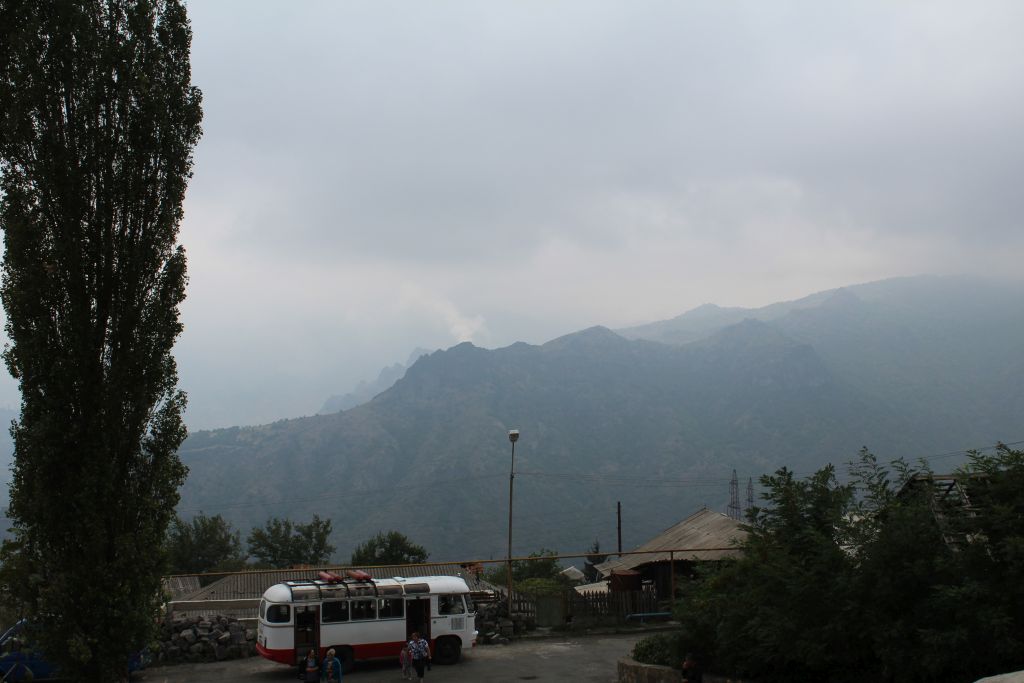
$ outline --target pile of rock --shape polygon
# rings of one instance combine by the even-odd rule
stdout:
[[[165,663],[215,661],[253,656],[256,652],[256,631],[246,627],[235,618],[221,616],[211,617],[186,617],[163,622],[158,632],[158,641],[150,648],[154,663]]]
[[[487,604],[477,604],[476,627],[479,633],[479,643],[484,644],[508,644],[514,634],[521,634],[534,627],[531,621],[516,613],[510,620],[505,603],[496,602]]]

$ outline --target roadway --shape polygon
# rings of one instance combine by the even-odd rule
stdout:
[[[619,658],[630,654],[635,643],[647,634],[642,633],[607,635],[573,635],[518,639],[508,645],[481,645],[464,654],[462,662],[449,666],[436,665],[425,675],[425,682],[464,683],[487,681],[497,683],[518,683],[522,681],[570,681],[584,683],[612,683],[617,680],[616,662]],[[213,663],[191,664],[150,668],[137,678],[142,683],[281,683],[297,680],[297,669],[256,658]],[[401,682],[402,678],[397,661],[361,664],[354,671],[344,677],[345,683]]]

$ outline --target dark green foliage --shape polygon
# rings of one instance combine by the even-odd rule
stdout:
[[[865,450],[852,470],[852,484],[838,484],[830,466],[801,481],[785,470],[764,479],[766,506],[751,512],[748,537],[741,559],[707,571],[696,587],[688,587],[676,610],[691,648],[709,655],[719,670],[769,681],[807,680],[834,681],[874,679],[907,683],[971,681],[983,676],[1024,667],[1024,588],[1019,550],[1024,546],[1024,454],[1001,446],[994,455],[975,454],[959,478],[972,503],[971,514],[935,516],[930,473],[906,486],[915,473],[902,462],[894,463],[895,477]]]
[[[513,563],[513,581],[518,582],[533,579],[552,579],[557,578],[561,569],[557,559],[557,551],[542,548],[529,554],[529,560],[518,561]]]
[[[767,506],[750,511],[744,558],[712,574],[698,593],[687,601],[680,613],[695,651],[711,653],[739,674],[782,680],[843,680],[836,672],[857,672],[861,667],[857,653],[863,650],[857,643],[866,636],[851,607],[857,601],[851,584],[853,561],[844,549],[847,539],[845,513],[853,497],[852,487],[838,484],[830,465],[805,480],[797,479],[786,469],[762,478]]]
[[[969,681],[985,675],[1024,668],[1024,524],[1024,453],[1000,445],[992,455],[972,454],[968,465],[959,472],[961,485],[969,496],[972,509],[968,515],[945,509],[942,528],[937,525],[925,490],[903,495],[886,509],[884,522],[877,536],[865,545],[861,577],[863,590],[870,596],[871,621],[878,624],[875,648],[884,668],[895,681]]]
[[[659,633],[647,637],[636,643],[632,652],[632,658],[641,663],[679,668],[686,654],[682,633]]]
[[[425,562],[429,556],[424,547],[414,543],[402,533],[393,530],[386,532],[380,532],[372,538],[357,546],[351,557],[351,564],[355,566],[364,566],[402,564],[415,564]]]
[[[160,604],[161,547],[186,471],[175,452],[186,436],[172,347],[181,329],[177,310],[185,295],[185,253],[176,243],[193,148],[201,133],[200,91],[190,85],[190,29],[184,8],[174,0],[47,2],[0,0],[0,198],[0,218],[6,251],[0,288],[10,344],[3,357],[22,390],[21,414],[13,429],[15,460],[9,512],[16,539],[4,552],[12,593],[39,622],[38,642],[70,678],[106,682],[124,678],[128,654],[146,643]]]
[[[545,596],[562,595],[567,590],[571,589],[572,585],[570,581],[561,577],[556,578],[529,578],[515,582],[515,590],[533,596]]]
[[[287,519],[272,518],[261,528],[253,528],[247,539],[249,553],[256,561],[258,565],[274,568],[287,568],[299,565],[315,565],[327,563],[335,549],[328,541],[332,525],[331,520],[321,520],[318,515],[313,515],[312,521],[304,524],[295,523]]]
[[[210,517],[200,513],[189,522],[176,518],[172,523],[168,534],[167,547],[170,571],[174,573],[197,573],[220,570],[225,571],[241,569],[246,561],[241,550],[240,534],[219,515]]]
[[[515,589],[525,591],[523,585],[527,582],[534,581],[533,585],[535,589],[542,589],[546,584],[542,581],[555,581],[563,587],[570,585],[559,574],[561,568],[556,557],[556,551],[543,548],[528,555],[532,559],[516,560],[512,562],[512,576]],[[494,585],[507,586],[507,564],[495,564],[491,568],[484,572],[484,579]]]

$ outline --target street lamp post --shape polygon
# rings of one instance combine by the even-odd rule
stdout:
[[[512,619],[512,510],[514,475],[514,459],[515,445],[519,437],[519,430],[509,430],[508,437],[512,445],[512,452],[509,487],[509,508],[508,531],[507,568],[507,586],[508,590],[507,595],[508,617]]]

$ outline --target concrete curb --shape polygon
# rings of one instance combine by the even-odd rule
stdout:
[[[513,636],[512,641],[551,638],[580,637],[590,636],[643,634],[675,631],[680,628],[679,622],[664,622],[656,624],[637,626],[633,625],[629,626],[594,628],[575,630],[536,629],[535,631]]]

